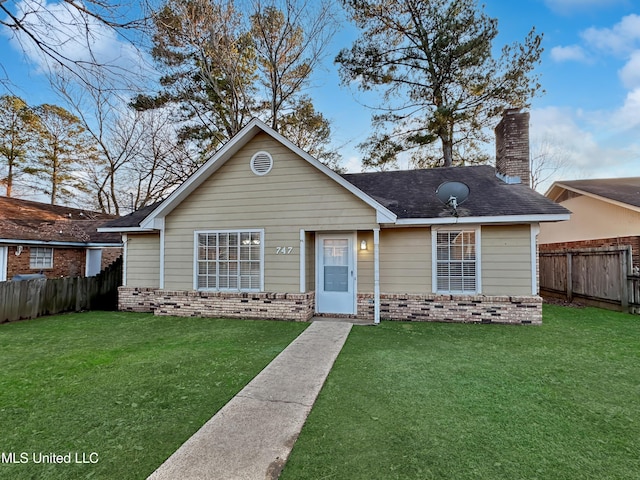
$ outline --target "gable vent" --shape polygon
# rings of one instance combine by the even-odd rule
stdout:
[[[273,160],[270,154],[266,152],[262,151],[256,153],[251,159],[250,163],[251,169],[253,173],[260,176],[268,174],[271,170],[273,166]]]

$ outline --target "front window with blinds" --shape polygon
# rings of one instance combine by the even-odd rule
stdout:
[[[49,269],[53,268],[53,248],[31,247],[30,250],[30,269]]]
[[[477,289],[476,236],[476,230],[453,230],[449,231],[436,231],[436,271],[437,291],[444,293],[475,293]]]
[[[263,253],[262,231],[221,231],[219,232],[201,232],[197,233],[196,281],[198,290],[261,291]]]

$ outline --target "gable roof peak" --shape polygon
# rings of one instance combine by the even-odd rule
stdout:
[[[557,202],[564,191],[570,191],[581,194],[596,197],[635,208],[640,208],[640,177],[621,177],[617,178],[584,179],[578,180],[555,181],[544,195]]]

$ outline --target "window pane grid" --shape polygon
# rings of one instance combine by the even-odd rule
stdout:
[[[201,289],[253,291],[259,291],[261,287],[261,232],[215,232],[198,234],[197,271],[197,288]]]
[[[30,269],[46,269],[53,268],[53,248],[32,247],[30,250]]]
[[[475,231],[438,231],[436,237],[436,278],[437,290],[453,293],[473,293],[477,290],[476,275],[476,238]]]

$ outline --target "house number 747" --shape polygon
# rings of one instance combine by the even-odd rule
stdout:
[[[276,247],[276,254],[288,255],[292,253],[293,249],[293,247],[289,247]]]

